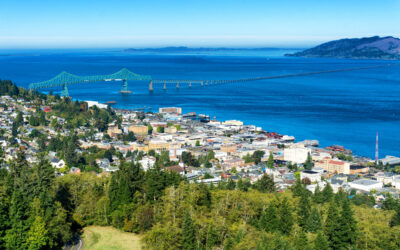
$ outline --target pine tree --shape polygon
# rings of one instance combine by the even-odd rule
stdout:
[[[275,250],[290,249],[290,246],[288,242],[279,234],[275,234],[274,243],[274,247],[273,249]]]
[[[257,244],[257,246],[256,250],[259,250],[272,249],[272,244],[270,243],[272,243],[264,233],[262,236],[262,237],[261,241]]]
[[[12,133],[11,133],[13,138],[17,137],[18,133],[18,127],[16,122],[13,122],[12,125]]]
[[[26,200],[19,189],[15,189],[13,193],[10,209],[10,228],[6,232],[5,240],[7,249],[23,249],[27,238],[27,233],[29,229],[29,224],[27,223],[28,215],[28,210],[29,208]]]
[[[118,191],[118,195],[119,203],[120,205],[125,204],[127,204],[131,202],[131,198],[133,197],[133,193],[132,195],[129,188],[129,184],[125,176],[121,175],[119,176]]]
[[[276,190],[276,189],[273,177],[266,174],[264,174],[254,185],[255,189],[259,190],[261,192],[275,192]]]
[[[212,247],[219,244],[219,240],[218,235],[213,225],[214,224],[210,224],[208,229],[207,236],[206,249],[212,249]]]
[[[311,170],[313,166],[312,158],[310,153],[308,153],[307,158],[303,165],[304,167],[304,169],[309,170]]]
[[[320,189],[319,185],[317,183],[317,185],[314,192],[313,197],[313,201],[318,204],[320,204],[324,202],[324,198],[323,194]]]
[[[308,239],[306,234],[303,229],[299,231],[296,237],[295,244],[295,249],[302,250],[307,249],[308,245]]]
[[[145,189],[146,199],[152,203],[159,199],[162,195],[162,191],[165,187],[165,173],[161,171],[160,167],[159,166],[155,166],[155,167],[150,169],[146,171],[145,178]]]
[[[228,182],[226,186],[227,189],[230,190],[234,190],[236,187],[236,183],[232,180],[234,179],[229,178]]]
[[[15,122],[17,127],[21,126],[22,124],[23,126],[23,116],[21,111],[18,111],[17,118],[16,116]]]
[[[55,178],[55,175],[54,170],[50,163],[42,156],[44,155],[40,155],[39,158],[39,163],[34,166],[33,169],[32,180],[33,178],[33,188],[31,189],[33,197],[39,197],[41,194],[49,192],[50,189],[53,182]]]
[[[395,213],[392,218],[390,222],[390,225],[391,227],[400,225],[400,205],[397,205],[395,208]]]
[[[305,228],[308,220],[309,220],[310,213],[311,207],[309,198],[305,195],[303,195],[300,197],[299,208],[297,212],[299,219],[298,223],[301,227]]]
[[[108,189],[108,194],[107,194],[109,199],[110,209],[111,213],[113,211],[119,206],[118,193],[119,187],[118,189],[117,174],[112,174],[110,182]]]
[[[228,237],[226,240],[224,247],[224,250],[232,250],[233,248],[233,241],[231,237]]]
[[[299,177],[297,177],[296,180],[296,182],[291,188],[292,191],[294,196],[299,197],[305,196],[309,194],[308,193],[305,186],[304,185],[301,181]]]
[[[327,184],[324,188],[322,192],[324,198],[324,202],[328,202],[331,201],[331,200],[333,196],[333,190],[330,184],[328,182]]]
[[[311,213],[306,223],[306,225],[305,227],[308,232],[316,233],[317,231],[322,230],[322,224],[321,217],[320,213],[317,208],[314,207],[311,211]]]
[[[271,169],[274,168],[274,160],[272,152],[270,151],[269,157],[266,164],[266,167]]]
[[[280,215],[279,222],[279,227],[280,231],[284,234],[290,234],[291,231],[294,223],[292,212],[289,204],[286,197],[285,197],[281,203],[280,205],[279,212],[279,217]]]
[[[48,242],[48,231],[46,228],[45,222],[42,220],[44,219],[39,216],[37,216],[34,221],[27,235],[26,243],[27,249],[32,250],[42,249],[42,247],[46,246]]]
[[[339,212],[337,206],[337,204],[333,201],[331,201],[330,204],[325,222],[324,233],[326,236],[329,242],[330,247],[335,248],[340,245],[341,238],[340,231],[341,230],[340,225],[340,221]]]
[[[316,238],[314,242],[314,250],[329,250],[329,244],[326,238],[322,233],[323,232],[319,231]]]
[[[278,230],[279,226],[279,220],[278,213],[276,207],[273,203],[270,203],[266,210],[262,212],[262,214],[259,221],[259,227],[267,232],[274,232]]]
[[[196,248],[196,240],[195,231],[192,219],[189,213],[190,212],[186,212],[183,219],[183,225],[182,232],[183,240],[182,249],[187,250],[197,249]]]
[[[350,248],[356,244],[357,236],[357,223],[354,218],[353,215],[353,211],[351,210],[350,203],[348,199],[345,199],[343,202],[342,209],[339,222],[340,224],[340,243],[339,248],[346,248],[346,249]]]

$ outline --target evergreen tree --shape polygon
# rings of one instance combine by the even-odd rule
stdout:
[[[224,250],[232,250],[233,248],[233,241],[231,237],[228,237],[226,240],[225,247],[224,245]]]
[[[13,138],[17,137],[18,133],[18,127],[16,122],[14,121],[12,124],[12,133],[11,133]]]
[[[21,126],[22,124],[23,126],[23,116],[21,111],[18,111],[17,118],[16,116],[15,122],[17,127]]]
[[[309,216],[305,227],[308,232],[316,233],[317,231],[322,230],[322,224],[321,217],[320,213],[316,207],[312,208],[310,216]]]
[[[304,229],[306,226],[307,222],[309,219],[311,207],[309,198],[305,195],[303,195],[300,197],[299,208],[297,212],[299,220],[298,221],[299,226],[303,227]]]
[[[323,232],[319,231],[316,238],[314,242],[314,250],[329,250],[329,244],[326,238],[322,233]]]
[[[280,215],[279,222],[279,228],[282,233],[287,235],[291,232],[294,222],[291,208],[288,202],[286,196],[282,201],[279,208],[279,217]]]
[[[260,191],[261,192],[275,192],[276,190],[276,189],[273,177],[268,175],[264,173],[264,175],[254,184],[254,188]]]
[[[327,202],[331,201],[332,198],[334,194],[333,195],[333,190],[330,184],[328,182],[322,191],[323,197],[324,198],[324,202]]]
[[[396,205],[398,206],[395,206],[395,213],[392,218],[390,222],[390,225],[391,227],[400,225],[400,205]]]
[[[297,235],[295,241],[295,249],[302,250],[307,249],[308,245],[308,239],[306,233],[305,234],[304,230],[300,230]]]
[[[259,222],[259,227],[267,232],[274,232],[278,230],[279,228],[279,220],[278,213],[276,207],[273,203],[270,203],[266,210],[262,212]]]
[[[291,188],[292,191],[294,196],[298,197],[307,196],[309,194],[308,191],[305,186],[301,181],[299,177],[297,177],[296,180],[296,182]]]
[[[199,186],[199,196],[197,201],[196,204],[200,206],[205,206],[208,208],[210,208],[211,204],[211,194],[209,190],[208,186],[203,183],[202,182]]]
[[[324,233],[326,236],[329,242],[330,247],[334,248],[335,249],[340,245],[341,241],[341,236],[340,229],[341,231],[340,224],[340,219],[339,212],[337,206],[337,204],[333,201],[331,201],[330,204],[325,222]]]
[[[207,236],[206,249],[212,249],[212,247],[219,244],[219,240],[218,235],[215,229],[213,224],[210,224],[208,228]]]
[[[274,243],[274,245],[273,250],[283,250],[290,249],[290,246],[288,242],[279,234],[275,234]]]
[[[28,211],[29,207],[28,207],[26,199],[22,194],[21,189],[16,189],[13,193],[10,209],[10,228],[6,232],[5,240],[7,249],[24,249],[27,237],[27,233],[30,226],[27,221],[28,217]]]
[[[319,185],[317,183],[317,185],[314,192],[313,197],[312,197],[314,202],[318,204],[320,204],[324,202],[324,198],[323,194],[320,189]]]
[[[266,164],[266,167],[271,169],[274,168],[274,160],[272,152],[270,151],[269,157]]]
[[[43,155],[39,155],[39,163],[34,166],[33,169],[32,180],[33,184],[31,189],[33,197],[39,197],[45,193],[48,193],[52,185],[55,178],[55,175],[54,170],[50,163],[45,159]]]
[[[133,196],[130,191],[129,188],[129,184],[127,180],[126,176],[122,175],[119,176],[118,191],[118,196],[119,204],[121,205],[130,203]]]
[[[37,216],[34,221],[28,233],[28,238],[26,239],[26,243],[27,249],[32,250],[36,250],[41,249],[45,246],[47,245],[48,241],[49,240],[47,235],[48,231],[46,228],[45,222],[42,220],[44,219],[39,216]]]
[[[145,180],[145,189],[146,199],[151,202],[154,202],[160,198],[162,194],[162,191],[165,187],[165,176],[164,172],[162,172],[159,166],[155,166],[155,167],[150,169],[146,171]]]
[[[195,231],[192,219],[189,213],[190,212],[186,212],[183,219],[183,223],[182,232],[183,240],[182,249],[187,250],[197,249],[196,248],[196,240]]]
[[[112,174],[109,184],[108,190],[108,194],[110,209],[110,211],[114,211],[119,205],[118,194],[119,186],[118,188],[117,174]]]
[[[234,190],[236,187],[236,183],[232,180],[234,179],[229,178],[228,182],[226,186],[227,189],[230,190]]]
[[[354,218],[353,215],[353,211],[351,210],[350,203],[348,199],[344,199],[342,209],[339,222],[340,226],[339,225],[340,231],[340,243],[339,248],[346,248],[346,249],[350,248],[356,244],[357,236],[357,223]]]
[[[310,153],[308,153],[307,158],[303,165],[305,170],[311,170],[313,166],[312,158]]]
[[[399,201],[394,199],[391,194],[388,194],[384,201],[382,205],[382,209],[387,210],[396,210],[400,204],[399,205]]]

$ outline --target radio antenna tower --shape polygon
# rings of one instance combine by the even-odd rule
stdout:
[[[376,143],[375,156],[375,160],[377,163],[379,156],[378,141],[378,131],[376,134]]]

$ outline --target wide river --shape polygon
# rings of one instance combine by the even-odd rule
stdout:
[[[343,72],[332,73],[203,87],[182,88],[177,91],[172,84],[167,86],[167,91],[163,91],[161,85],[154,85],[155,90],[151,95],[148,91],[148,82],[129,82],[129,87],[134,93],[125,97],[118,93],[121,86],[120,82],[87,83],[69,86],[69,95],[78,100],[117,101],[116,108],[137,108],[145,106],[150,107],[155,111],[161,106],[178,106],[183,108],[183,112],[193,112],[207,114],[220,120],[235,119],[259,126],[266,130],[295,136],[297,140],[318,139],[321,146],[338,144],[353,150],[355,154],[374,158],[376,132],[379,132],[379,147],[380,157],[387,155],[400,156],[400,62],[389,62],[399,64],[398,66]],[[111,74],[125,67],[136,73],[150,75],[155,79],[232,79],[285,74],[388,64],[388,61],[370,60],[290,58],[282,56],[291,50],[240,51],[175,53],[124,53],[117,49],[109,50],[0,50],[0,79],[11,79],[20,86],[27,87],[29,83],[47,80],[64,70],[79,75]],[[54,88],[54,93],[61,90]]]

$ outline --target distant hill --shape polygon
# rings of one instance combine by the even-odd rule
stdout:
[[[400,59],[400,39],[391,36],[385,37],[373,36],[375,37],[362,38],[342,39],[328,42],[303,51],[291,54],[286,54],[286,56],[303,57],[320,57],[341,58],[364,59],[380,59],[391,60]]]
[[[274,50],[281,50],[281,48],[267,48],[269,47],[261,48],[228,48],[224,47],[212,48],[198,47],[200,48],[193,48],[181,46],[177,47],[173,47],[151,48],[129,48],[122,51],[125,52],[153,52],[166,53],[193,52],[197,52],[228,51],[244,51],[242,50],[253,51]]]

